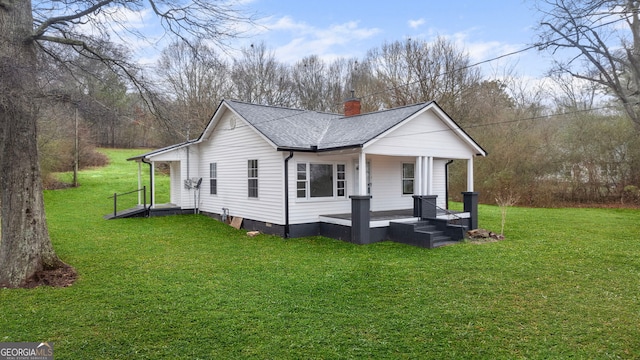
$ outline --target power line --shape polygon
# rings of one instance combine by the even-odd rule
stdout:
[[[543,43],[536,43],[521,49],[500,55],[474,63],[450,70],[439,73],[434,77],[438,78],[442,76],[472,68],[478,66],[522,53],[535,48],[543,48],[552,45],[558,41],[566,37],[562,36],[548,40]],[[584,112],[600,110],[613,107],[611,106],[603,107],[585,110],[578,110],[574,112],[548,115],[541,116],[530,118],[517,119],[500,122],[490,123],[473,126],[467,126],[465,129],[494,125],[524,121],[528,121],[545,118],[567,115]],[[422,78],[414,81],[409,82],[360,96],[360,98],[370,97],[416,84],[422,81]],[[268,120],[260,123],[261,125],[273,121],[279,121],[285,119],[290,118],[308,113],[315,113],[316,111],[301,109],[291,109],[301,111],[298,113],[289,115]],[[591,27],[591,29],[596,29],[602,27],[611,25],[617,22],[626,20],[633,15],[628,15],[614,20]],[[611,15],[618,14],[626,14],[623,12],[610,13]],[[567,35],[578,35],[577,30],[575,33]],[[599,13],[593,15],[601,15],[605,13]],[[241,127],[250,125],[241,125],[236,127]],[[450,129],[446,130],[439,130],[440,131],[450,131]]]

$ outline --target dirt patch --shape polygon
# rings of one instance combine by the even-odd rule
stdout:
[[[468,241],[472,243],[478,244],[494,242],[504,240],[504,236],[485,229],[475,229],[467,232]]]
[[[63,287],[71,286],[77,278],[77,273],[75,269],[68,265],[55,269],[38,271],[34,276],[27,280],[23,287],[26,288],[34,288],[40,286]]]

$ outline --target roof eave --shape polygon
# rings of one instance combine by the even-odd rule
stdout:
[[[320,148],[314,146],[306,148],[300,147],[290,147],[284,146],[276,148],[279,151],[290,151],[299,152],[318,153],[343,150],[349,149],[362,148],[364,144],[356,144],[354,145],[347,145],[334,147]]]
[[[142,159],[147,159],[153,156],[156,156],[168,152],[198,143],[201,140],[197,139],[193,139],[185,142],[172,145],[146,153],[126,159],[128,161],[142,161]]]

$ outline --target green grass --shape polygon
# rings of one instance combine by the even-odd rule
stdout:
[[[509,208],[504,241],[479,245],[468,243],[430,250],[386,242],[361,246],[319,237],[286,240],[264,235],[253,238],[204,216],[192,215],[145,219],[103,220],[102,216],[113,210],[108,195],[137,188],[137,165],[123,160],[137,152],[111,149],[112,164],[107,168],[81,172],[79,188],[45,192],[47,215],[54,246],[62,259],[76,267],[80,277],[71,288],[0,289],[0,342],[53,341],[56,359],[176,359],[251,358],[264,359],[423,358],[549,359],[554,358],[640,358],[640,211],[620,209],[547,209]],[[480,226],[499,231],[500,213],[496,206],[480,206]]]

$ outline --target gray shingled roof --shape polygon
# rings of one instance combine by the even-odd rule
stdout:
[[[225,103],[239,115],[278,147],[282,149],[293,149],[326,150],[349,147],[358,147],[373,139],[411,116],[431,103],[424,103],[370,113],[347,117],[341,114],[334,114],[278,107],[251,104],[235,101],[225,100]]]
[[[345,148],[360,147],[384,133],[433,103],[429,102],[347,117],[341,114],[336,114],[246,103],[232,100],[224,100],[220,105],[224,104],[234,111],[281,150],[322,151]],[[139,161],[144,158],[201,142],[205,132],[196,140],[192,140],[160,149],[128,159]],[[467,136],[469,141],[477,145],[483,155],[487,153],[460,128],[463,133]]]

